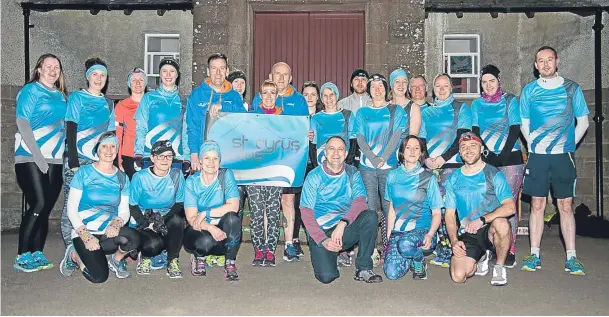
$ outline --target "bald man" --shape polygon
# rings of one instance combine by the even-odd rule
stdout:
[[[278,90],[278,96],[276,101],[276,105],[283,110],[283,114],[288,115],[297,115],[308,116],[309,114],[305,98],[297,90],[297,89],[290,84],[292,80],[291,69],[287,63],[283,62],[278,62],[273,66],[269,75],[269,79],[273,81],[277,86]],[[253,108],[257,109],[261,102],[260,94],[258,92],[253,101]]]

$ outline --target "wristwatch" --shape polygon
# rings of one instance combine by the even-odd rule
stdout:
[[[484,226],[486,224],[486,220],[484,216],[481,216],[479,219],[482,223]]]

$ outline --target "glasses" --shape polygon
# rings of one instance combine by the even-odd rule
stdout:
[[[156,155],[157,158],[161,160],[173,160],[173,157],[175,157],[171,154],[167,154],[169,155]]]

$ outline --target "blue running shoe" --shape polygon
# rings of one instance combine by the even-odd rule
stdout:
[[[50,269],[54,267],[54,264],[49,262],[47,258],[45,256],[41,251],[37,251],[33,253],[32,252],[32,256],[37,263],[41,270],[42,269]]]
[[[151,269],[154,270],[159,270],[165,268],[167,265],[168,260],[167,257],[167,253],[164,249],[159,255],[152,257],[152,264]]]
[[[16,256],[15,262],[13,266],[13,269],[17,271],[26,272],[33,272],[41,270],[40,266],[32,256],[31,252],[27,252]]]
[[[300,261],[299,257],[298,257],[296,248],[291,244],[287,244],[284,250],[283,260],[290,262]]]
[[[75,263],[72,259],[72,252],[76,252],[75,251],[73,244],[69,244],[64,253],[64,257],[60,263],[60,270],[61,274],[67,277],[71,276],[76,269],[77,267],[77,263]]]
[[[538,269],[541,269],[541,260],[538,256],[534,254],[531,254],[525,258],[521,266],[521,270],[530,272],[534,272]]]
[[[570,273],[572,275],[585,275],[583,264],[575,257],[572,256],[569,260],[566,261],[565,266],[565,271]]]

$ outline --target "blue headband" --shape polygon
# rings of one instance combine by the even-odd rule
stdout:
[[[199,151],[199,158],[201,159],[205,153],[212,151],[216,152],[218,156],[218,157],[221,161],[221,154],[219,144],[212,140],[209,140],[204,142]]]
[[[327,82],[323,84],[320,89],[321,94],[323,95],[323,90],[325,89],[329,89],[335,93],[337,101],[339,98],[339,92],[338,88],[334,83],[330,82]]]
[[[405,77],[406,80],[408,80],[408,75],[406,71],[401,68],[397,68],[397,69],[393,71],[390,75],[390,88],[393,88],[394,83],[397,78],[400,77]]]
[[[102,65],[98,64],[96,64],[87,69],[85,76],[88,81],[90,76],[94,71],[100,70],[103,71],[107,76],[108,72],[108,71],[106,67]]]
[[[109,134],[106,136],[101,136],[104,137],[99,139],[95,149],[96,154],[97,153],[99,153],[99,151],[102,145],[107,144],[114,144],[118,150],[119,142],[117,138],[114,134]]]
[[[139,69],[136,69],[129,74],[127,82],[128,88],[131,88],[131,81],[134,76],[141,76],[144,80],[144,86],[147,86],[147,77],[146,73],[142,70],[138,68]]]

